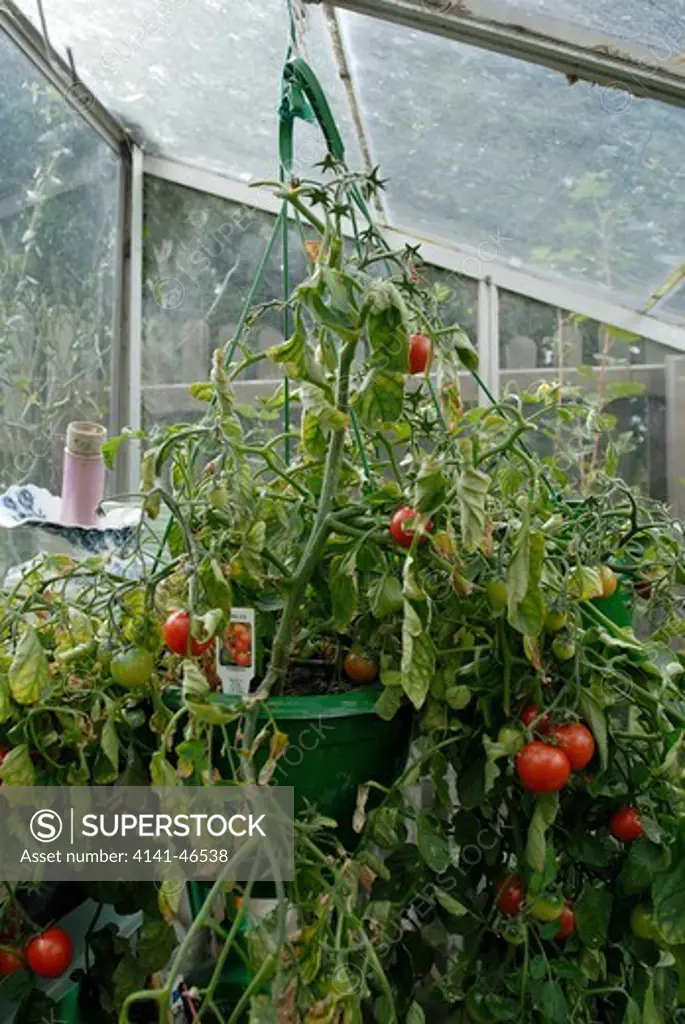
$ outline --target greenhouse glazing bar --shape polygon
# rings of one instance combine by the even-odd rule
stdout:
[[[404,230],[383,225],[388,242],[396,249],[407,244],[420,246],[422,258],[428,263],[476,280],[490,279],[495,286],[527,297],[631,332],[676,350],[685,352],[685,328],[636,311],[611,301],[596,291],[570,285],[564,280],[555,281],[528,273],[491,258],[492,254],[481,247],[472,249],[445,241],[423,238]],[[170,159],[144,156],[144,173],[211,195],[277,215],[281,205],[271,189],[254,188],[225,176]]]
[[[672,39],[663,39],[666,55],[660,54],[657,48],[638,45],[604,32],[588,29],[557,19],[543,17],[537,13],[526,16],[507,5],[486,0],[472,0],[468,3],[451,0],[335,0],[334,6],[501,53],[613,88],[621,88],[640,98],[645,97],[685,107],[685,69]],[[305,4],[318,4],[323,0],[304,0]]]

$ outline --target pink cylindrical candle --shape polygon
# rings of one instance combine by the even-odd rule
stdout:
[[[70,423],[67,429],[67,442],[64,452],[61,515],[61,522],[66,525],[92,526],[97,524],[96,509],[104,497],[105,469],[102,453],[102,445],[106,437],[106,428],[98,424],[85,422]]]

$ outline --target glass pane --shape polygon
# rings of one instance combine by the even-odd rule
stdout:
[[[564,75],[505,56],[342,11],[341,21],[375,162],[389,181],[385,198],[391,222],[409,230],[463,244],[511,264],[563,275],[613,294],[636,309],[682,260],[682,240],[685,230],[685,206],[682,202],[685,160],[685,110],[576,82],[571,88]]]
[[[0,398],[2,417],[0,440],[0,491],[12,483],[31,482],[59,493],[65,430],[70,419],[108,420],[116,270],[120,163],[114,151],[64,102],[8,37],[0,31],[0,316],[3,329],[0,350]],[[18,556],[16,531],[0,534],[0,561],[3,565]]]
[[[669,382],[673,383],[674,361],[680,354],[653,342],[512,293],[500,291],[500,389],[520,392],[544,380],[580,386],[587,395],[592,395],[598,407],[616,420],[612,435],[623,452],[619,464],[619,472],[632,484],[641,486],[655,497],[679,503],[685,496],[682,479],[672,470],[671,455],[678,447],[679,434],[673,432],[672,419],[675,409],[668,407]],[[552,454],[545,440],[542,445],[546,454]]]
[[[671,296],[667,298],[663,305],[659,307],[659,312],[680,320],[685,320],[685,285],[681,285]]]
[[[97,96],[146,143],[146,149],[245,179],[274,178],[278,168],[278,110],[280,102],[281,72],[289,37],[285,0],[262,0],[258,3],[238,3],[225,0],[121,0],[95,4],[90,0],[43,0],[52,43],[60,49],[71,46],[78,71]],[[347,142],[351,145],[353,134],[347,120],[346,105],[321,12],[313,9],[308,16],[309,28],[305,35],[306,52],[322,82]],[[323,156],[324,148],[318,128],[298,122],[296,159],[308,169]],[[36,0],[20,0],[19,6],[36,21]],[[357,159],[354,151],[349,152],[350,162]]]
[[[276,221],[272,215],[150,177],[145,181],[144,320],[144,406],[146,423],[177,420],[201,415],[205,408],[188,395],[188,384],[209,377],[212,352],[232,338]],[[253,300],[255,304],[279,299],[283,294],[282,241],[278,237]],[[283,339],[281,313],[269,309],[249,337],[250,346],[259,352]],[[307,262],[297,226],[289,225],[289,280],[291,288],[305,277]],[[264,361],[249,368],[241,379],[259,379],[264,375],[275,380],[273,364]],[[244,397],[245,401],[272,390],[271,386],[250,388]]]
[[[538,12],[558,18],[569,20],[579,25],[650,46],[655,57],[666,59],[677,56],[682,51],[685,38],[685,3],[680,0],[603,0],[599,3],[594,0],[569,0],[562,6],[555,0],[507,0],[507,2],[526,12]]]

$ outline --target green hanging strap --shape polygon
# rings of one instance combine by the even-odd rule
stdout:
[[[282,96],[279,114],[280,123],[279,138],[279,154],[282,173],[286,175],[292,171],[294,152],[294,123],[297,118],[310,123],[317,122],[324,136],[329,154],[337,161],[344,162],[344,144],[326,97],[314,72],[302,58],[289,54],[284,67],[282,85]]]

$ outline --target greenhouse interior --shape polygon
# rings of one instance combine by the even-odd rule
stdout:
[[[0,1],[0,572],[0,1024],[685,1024],[685,0],[98,0]]]

